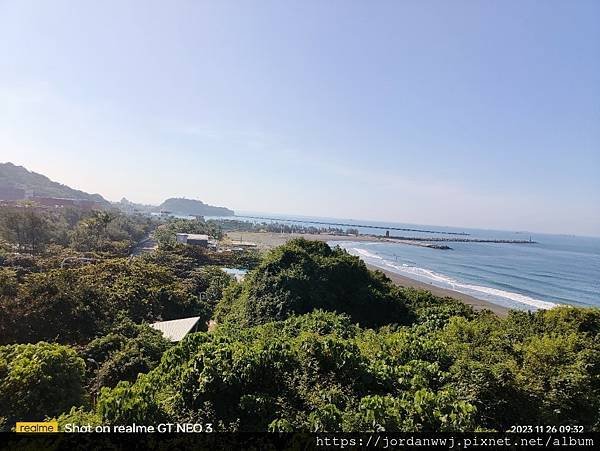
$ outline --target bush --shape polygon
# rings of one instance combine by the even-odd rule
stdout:
[[[217,319],[238,321],[246,325],[254,325],[272,321],[283,320],[294,314],[303,314],[319,309],[347,314],[352,320],[366,327],[375,327],[387,324],[408,324],[412,318],[403,298],[382,273],[369,271],[360,259],[339,248],[331,249],[326,243],[301,239],[295,239],[273,250],[265,256],[258,267],[246,276],[239,294],[234,291],[226,292],[229,296],[234,295],[234,300],[227,295],[217,310]]]
[[[481,413],[480,426],[504,431],[513,424],[580,424],[588,428],[598,428],[600,421],[600,344],[597,326],[600,313],[598,309],[576,309],[569,307],[556,307],[549,311],[541,311],[533,314],[514,312],[505,319],[500,319],[490,314],[482,314],[470,321],[459,317],[452,318],[447,327],[438,335],[438,339],[447,344],[449,353],[456,359],[450,370],[453,384],[460,396],[477,406]]]
[[[85,366],[83,361],[71,347],[41,342],[36,344],[0,346],[0,412],[7,418],[9,427],[16,421],[39,421],[48,416],[54,416],[74,406],[80,406],[84,401],[84,393],[83,386]]]
[[[443,374],[435,364],[415,359],[432,357],[425,342],[422,350],[412,353],[409,349],[412,339],[406,331],[385,333],[382,339],[386,344],[381,352],[391,356],[387,361],[382,362],[372,343],[378,335],[374,332],[363,333],[345,317],[326,312],[318,311],[311,314],[290,318],[284,322],[267,324],[247,329],[232,325],[220,327],[212,334],[202,333],[191,335],[167,352],[158,367],[132,384],[121,383],[113,390],[103,390],[97,411],[106,423],[139,422],[150,419],[173,422],[184,421],[212,422],[217,430],[263,431],[272,430],[291,430],[349,431],[357,428],[399,430],[467,430],[472,427],[475,410],[470,404],[457,398],[451,389],[443,387]],[[369,399],[392,403],[390,408],[380,409]]]
[[[17,298],[7,297],[0,298],[0,311],[5,311],[7,316],[0,317],[0,330],[8,330],[9,334],[0,338],[4,343],[19,342],[55,341],[65,343],[80,343],[88,341],[109,330],[118,318],[124,315],[136,323],[175,319],[192,316],[201,316],[203,325],[210,317],[210,308],[169,270],[140,260],[115,259],[76,269],[59,269],[37,274],[30,274],[19,287]]]
[[[83,350],[82,355],[88,364],[88,371],[92,376],[91,388],[93,392],[98,393],[102,387],[115,387],[119,381],[135,382],[139,374],[148,372],[158,365],[163,354],[170,346],[170,342],[163,337],[162,333],[145,325],[137,325],[129,320],[124,320],[108,334],[92,341]]]

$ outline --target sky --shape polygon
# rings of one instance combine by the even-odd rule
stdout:
[[[108,199],[157,204],[168,197],[186,197],[237,210],[438,225],[577,234],[600,236],[600,1],[553,1],[403,1],[267,0],[170,1],[0,0],[0,162],[11,161],[78,189],[101,194]]]

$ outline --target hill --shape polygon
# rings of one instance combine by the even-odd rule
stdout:
[[[167,211],[179,215],[190,215],[213,216],[234,216],[234,211],[227,208],[208,205],[198,200],[179,198],[169,198],[162,203],[155,211]]]
[[[51,180],[47,176],[30,171],[23,167],[9,162],[0,164],[0,193],[8,193],[8,195],[18,197],[22,191],[29,192],[35,196],[80,199],[94,201],[102,203],[109,203],[100,194],[91,194],[71,188],[67,186]]]

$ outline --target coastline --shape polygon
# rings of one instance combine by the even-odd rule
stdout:
[[[473,307],[477,311],[486,309],[490,310],[499,316],[506,316],[510,310],[506,307],[473,297],[450,289],[442,288],[389,271],[370,264],[366,264],[369,269],[381,271],[397,285],[430,291],[436,296],[453,298]],[[378,239],[374,237],[329,235],[323,234],[282,234],[270,232],[229,232],[226,237],[232,240],[240,240],[255,243],[258,249],[265,250],[284,244],[288,241],[295,238],[302,238],[327,242],[330,241],[364,241],[373,242],[384,241],[384,239]]]
[[[425,290],[429,291],[435,295],[441,297],[450,297],[458,300],[472,307],[477,311],[486,309],[490,310],[499,316],[507,316],[509,309],[503,306],[479,299],[469,295],[452,290],[443,288],[414,279],[383,269],[371,264],[367,264],[368,269],[381,271],[397,285],[404,287],[408,287]]]

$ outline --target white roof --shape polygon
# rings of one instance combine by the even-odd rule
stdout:
[[[200,316],[167,321],[157,322],[149,326],[155,329],[161,331],[166,338],[174,342],[177,342],[183,339],[196,325],[200,319]]]
[[[209,236],[205,234],[200,234],[182,233],[178,233],[175,235],[180,236],[185,236],[190,240],[203,240],[207,241],[209,240]]]

